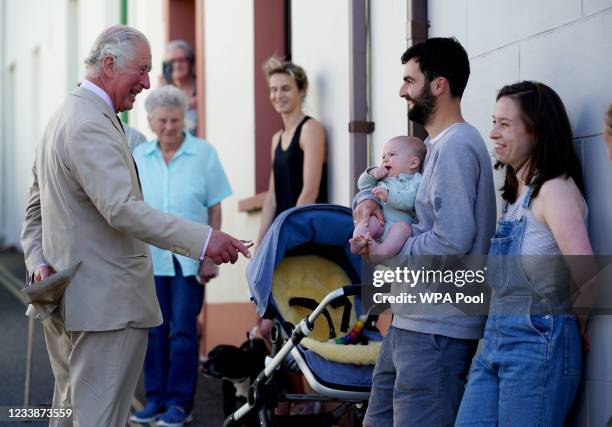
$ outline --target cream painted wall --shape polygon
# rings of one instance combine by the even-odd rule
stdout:
[[[326,131],[328,142],[328,186],[330,193],[330,202],[348,206],[350,193],[349,136],[348,130],[349,110],[349,0],[328,1],[324,0],[292,0],[292,60],[305,68],[311,85],[305,102],[305,111],[321,121]]]
[[[375,130],[371,136],[373,160],[377,164],[381,158],[384,144],[392,137],[406,134],[408,121],[406,102],[399,95],[399,88],[402,82],[403,68],[400,58],[407,46],[406,35],[407,6],[405,0],[387,0],[383,2],[370,0],[371,50],[370,80],[371,88],[371,100],[370,104],[371,120],[375,122]]]
[[[4,31],[0,30],[0,242],[4,242],[6,238],[6,222],[9,209],[7,205],[7,189],[6,177],[8,177],[8,165],[7,158],[8,148],[5,142],[7,138],[8,132],[6,120],[8,116],[7,111],[8,84],[7,79],[8,70],[5,64],[5,53],[6,35]],[[0,28],[5,28],[6,14],[6,1],[0,2]]]
[[[48,120],[63,99],[85,75],[83,59],[88,53],[97,35],[105,28],[119,22],[119,2],[115,0],[56,0],[52,2],[42,0],[4,1],[5,15],[3,33],[5,39],[4,60],[2,75],[5,85],[9,85],[10,69],[14,69],[14,88],[6,88],[7,94],[15,93],[15,97],[3,100],[5,108],[13,107],[10,115],[3,110],[3,123],[7,130],[3,132],[3,161],[7,168],[6,178],[0,189],[3,193],[3,200],[8,207],[4,212],[2,235],[8,244],[19,244],[19,236],[27,198],[27,192],[31,182],[31,166],[36,148]],[[162,0],[131,0],[129,4],[128,23],[137,27],[146,34],[151,43],[153,57],[152,84],[156,86],[163,56],[165,25],[163,18]],[[151,136],[144,112],[146,93],[138,98],[134,111],[130,113],[130,124]],[[35,28],[37,31],[24,31],[23,28]]]
[[[119,5],[119,1],[109,0],[100,1],[96,0],[78,0],[79,22],[79,57],[80,59],[79,64],[81,72],[78,77],[84,78],[84,69],[82,65],[82,60],[88,53],[95,39],[101,31],[111,25],[119,23],[120,16]]]
[[[11,166],[11,173],[7,175],[3,188],[6,193],[6,201],[11,210],[7,212],[5,236],[8,244],[17,244],[23,219],[28,189],[31,182],[31,168],[35,150],[47,121],[65,92],[65,68],[66,42],[62,29],[66,26],[66,1],[57,2],[52,5],[41,0],[27,0],[20,2],[6,2],[5,35],[6,39],[4,76],[8,77],[10,68],[14,70],[14,86],[6,91],[15,95],[5,101],[11,110],[12,123],[5,125],[11,129],[10,140],[3,140],[2,144],[7,144],[7,161]],[[23,28],[36,28],[38,31],[24,31]]]
[[[165,56],[165,38],[167,24],[164,19],[163,8],[163,0],[129,0],[128,5],[128,24],[137,28],[143,32],[148,39],[151,47],[152,57],[152,69],[150,74],[151,90],[157,87],[159,86],[159,77],[162,73],[162,62]],[[135,104],[133,109],[129,112],[129,125],[133,127],[145,135],[149,140],[155,136],[149,126],[144,106],[150,90],[141,93]]]
[[[228,0],[221,2],[214,0],[206,0],[204,6],[205,28],[205,79],[206,125],[207,139],[217,150],[233,191],[233,195],[222,203],[223,217],[222,229],[240,239],[255,239],[259,228],[259,214],[238,213],[238,200],[254,196],[254,87],[252,65],[254,60],[253,41],[253,15],[252,2],[245,2],[241,0]],[[222,266],[219,277],[207,286],[207,300],[212,303],[249,301],[249,294],[245,279],[246,261],[241,258],[236,265]]]

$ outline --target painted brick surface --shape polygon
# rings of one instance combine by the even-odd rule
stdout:
[[[505,84],[516,82],[519,77],[519,70],[518,63],[519,55],[518,44],[514,44],[470,60],[471,73],[462,102],[462,108],[465,119],[478,129],[485,141],[489,142],[488,137],[491,129],[492,115],[494,110],[496,93]]]
[[[326,130],[328,141],[328,163],[333,166],[328,169],[330,202],[349,205],[349,138],[347,130],[347,124],[349,120],[349,77],[350,73],[349,54],[349,3],[345,1],[331,2],[324,0],[292,0],[292,60],[305,67],[309,80],[308,94],[304,104],[305,113],[311,114],[322,122]]]
[[[592,381],[587,382],[588,392],[588,427],[610,426],[608,422],[612,417],[612,383],[608,382]]]
[[[595,253],[612,255],[612,193],[610,189],[612,185],[612,162],[608,160],[607,151],[601,135],[596,137],[584,139],[582,150],[583,154],[583,171],[587,200],[589,207],[589,228],[591,240]],[[600,116],[599,124],[603,128],[603,117]]]
[[[610,340],[610,331],[612,331],[612,316],[608,315],[591,316],[589,323],[588,334],[591,338],[591,349],[585,358],[585,370],[583,371],[584,379],[588,381],[604,381],[612,383],[612,367],[610,363],[612,359],[612,340]]]
[[[583,15],[586,16],[599,12],[612,7],[612,0],[583,0]]]
[[[436,0],[428,2],[428,18],[430,22],[429,37],[444,37],[453,36],[458,39],[468,52],[468,56],[472,54],[468,41],[468,33],[467,0]]]
[[[399,89],[402,82],[403,68],[400,58],[407,46],[406,37],[406,2],[402,0],[391,0],[387,2],[370,2],[371,24],[371,61],[370,65],[371,75],[370,79],[371,89],[371,120],[375,122],[375,131],[371,136],[373,144],[372,154],[374,162],[379,162],[382,155],[382,149],[387,140],[397,135],[405,134],[407,129],[407,102],[399,97]]]
[[[602,118],[609,102],[612,91],[612,58],[609,54],[612,37],[612,9],[536,37],[520,42],[520,78],[538,80],[549,85],[557,91],[563,100],[568,111],[575,137],[591,136],[602,132]]]
[[[511,2],[503,2],[484,0],[472,0],[467,3],[467,43],[470,47],[470,55],[477,55],[499,47],[555,28],[582,17],[581,0],[541,0],[537,1],[525,0],[519,0]]]

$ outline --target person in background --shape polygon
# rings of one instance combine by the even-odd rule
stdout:
[[[151,247],[156,291],[164,323],[150,330],[144,368],[147,403],[144,408],[130,417],[133,422],[147,423],[157,420],[158,426],[179,427],[192,419],[190,412],[192,408],[198,372],[198,341],[196,318],[202,306],[204,289],[197,279],[204,283],[216,274],[216,266],[207,258],[202,268],[198,262],[169,251]],[[158,138],[136,147],[134,156],[140,175],[145,202],[158,209],[219,229],[221,225],[221,201],[231,194],[230,185],[215,150],[211,144],[184,131],[184,115],[188,108],[188,101],[180,89],[167,84],[151,92],[145,103],[151,127]]]
[[[502,87],[498,93],[490,136],[495,146],[496,168],[505,167],[506,174],[502,192],[504,212],[490,245],[487,280],[493,291],[485,330],[483,350],[473,362],[464,396],[457,417],[455,426],[496,425],[527,425],[562,426],[579,384],[582,364],[581,336],[586,330],[586,315],[575,316],[571,306],[571,277],[565,274],[565,262],[562,256],[593,255],[587,231],[588,208],[584,198],[581,166],[574,150],[569,119],[560,97],[550,87],[538,82],[524,81]]]
[[[261,224],[256,243],[260,243],[273,220],[282,212],[293,207],[307,204],[327,202],[326,145],[325,132],[320,122],[304,114],[302,106],[308,87],[308,81],[304,68],[287,61],[282,61],[276,57],[270,57],[262,67],[268,80],[271,102],[276,111],[280,114],[283,122],[283,128],[272,136],[272,168],[267,195],[263,206]]]
[[[195,70],[195,56],[194,51],[190,44],[183,40],[176,40],[169,42],[166,48],[166,60],[164,64],[164,74],[161,79],[161,85],[170,84],[175,86],[180,89],[188,100],[188,108],[185,113],[184,118],[185,127],[193,136],[197,136],[197,124],[198,120],[197,107],[197,94]],[[203,299],[202,304],[202,309],[198,316],[198,332],[201,338],[199,348],[200,359],[205,360],[205,346],[204,332],[205,326],[205,302]],[[203,285],[209,280],[216,277],[216,273],[211,276],[209,271],[202,270],[199,279]]]
[[[270,175],[268,189],[262,211],[260,228],[256,242],[258,247],[271,224],[278,215],[291,208],[302,205],[327,202],[326,137],[322,124],[317,120],[304,114],[302,107],[308,88],[308,81],[305,69],[289,61],[284,61],[274,55],[263,64],[263,71],[268,81],[270,100],[276,112],[280,114],[284,126],[273,135],[271,145],[272,170]],[[263,338],[269,343],[269,334],[272,323],[267,319],[258,319],[257,325]],[[291,405],[282,404],[277,409],[277,414],[289,414]],[[293,378],[294,385],[301,393],[303,385],[299,379]],[[298,402],[294,407],[300,412],[308,405]]]
[[[180,89],[188,100],[188,108],[184,116],[185,127],[192,135],[197,136],[197,94],[195,70],[195,57],[193,49],[190,44],[183,40],[175,40],[168,43],[166,50],[166,60],[164,64],[164,74],[160,79],[160,85],[170,84],[175,86]]]

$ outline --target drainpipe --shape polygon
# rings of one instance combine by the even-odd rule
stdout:
[[[197,129],[198,137],[204,139],[206,136],[206,114],[205,73],[205,48],[204,15],[205,11],[204,6],[204,0],[196,0],[195,5],[195,50],[198,54],[196,56],[196,78],[197,108]]]
[[[127,25],[128,21],[128,0],[120,0],[120,5],[119,3],[120,11],[120,24],[125,25]],[[128,124],[129,120],[128,119],[128,111],[124,111],[120,113],[121,120],[126,124]]]
[[[428,37],[428,27],[429,27],[427,7],[427,0],[407,0],[407,13],[406,32],[407,48],[415,44],[425,41]],[[427,136],[427,133],[422,126],[407,119],[407,131],[408,135],[419,137],[424,140]],[[408,110],[406,110],[406,114],[408,114]]]
[[[357,181],[359,176],[367,166],[368,148],[368,135],[374,131],[374,123],[368,120],[368,57],[367,53],[368,41],[368,0],[352,0],[349,4],[349,26],[350,48],[349,54],[350,72],[350,120],[348,126],[350,138],[350,194],[351,200],[357,191]]]
[[[8,184],[7,164],[8,164],[6,144],[8,144],[7,139],[7,129],[6,116],[8,102],[5,95],[0,98],[1,107],[0,105],[0,244],[4,243],[7,224],[6,215],[7,217],[7,198]],[[2,1],[0,4],[0,87],[0,93],[7,94],[6,82],[7,78],[5,65],[6,47],[6,2]]]
[[[368,165],[368,140],[375,127],[373,122],[369,121],[369,47],[369,0],[354,0],[349,3],[350,30],[350,120],[349,124],[350,146],[350,192],[351,198],[357,193],[357,181],[360,174]],[[427,0],[406,0],[407,11],[406,34],[407,48],[428,38]],[[428,135],[422,126],[407,120],[407,134],[419,137],[423,139]]]

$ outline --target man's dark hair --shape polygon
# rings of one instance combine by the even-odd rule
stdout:
[[[496,101],[505,96],[517,101],[521,118],[525,125],[527,130],[535,139],[535,145],[528,159],[525,182],[533,188],[533,198],[537,196],[542,186],[546,181],[561,176],[565,178],[572,178],[582,193],[584,193],[581,166],[573,146],[570,122],[561,98],[553,89],[541,83],[532,81],[524,81],[502,87],[497,94]],[[512,166],[496,162],[495,166],[496,170],[505,166],[506,170],[505,182],[501,189],[503,199],[511,203],[515,202],[517,198],[518,183],[516,173]]]
[[[419,64],[421,71],[426,76],[426,82],[430,82],[437,77],[443,77],[448,80],[452,97],[461,98],[466,87],[470,72],[469,60],[466,51],[458,41],[454,38],[430,38],[407,49],[403,54],[401,58],[402,64],[406,63],[411,59],[415,59]]]

